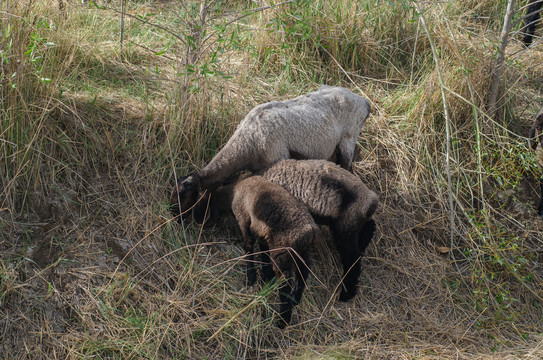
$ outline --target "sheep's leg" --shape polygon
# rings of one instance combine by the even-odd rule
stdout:
[[[360,258],[361,254],[358,245],[358,237],[350,233],[341,232],[336,230],[334,233],[334,240],[338,250],[344,270],[343,281],[344,289],[342,289],[339,299],[341,301],[347,301],[356,296],[358,279],[361,273],[361,265]]]
[[[349,171],[352,172],[352,163],[354,156],[355,149],[356,143],[356,139],[353,139],[353,137],[346,136],[339,142],[338,147],[339,151],[336,151],[337,157],[336,161],[340,166]]]
[[[335,148],[334,152],[331,157],[327,159],[329,161],[337,164],[340,165],[340,159],[341,157],[340,152],[339,145]]]
[[[253,250],[251,250],[247,252],[247,287],[251,287],[256,281],[255,257]]]
[[[294,305],[299,304],[302,296],[303,291],[306,285],[306,280],[308,276],[309,272],[308,263],[306,259],[309,258],[305,255],[300,254],[301,259],[296,255],[296,267],[297,265],[296,274],[296,279],[292,295],[294,300]]]
[[[287,278],[284,283],[280,286],[279,291],[279,295],[280,305],[279,312],[280,318],[278,324],[279,327],[282,328],[289,324],[291,319],[293,308],[295,304],[293,296],[293,292],[292,279]]]
[[[345,251],[341,257],[343,265],[344,273],[343,285],[345,286],[345,289],[342,289],[339,299],[341,301],[348,301],[356,295],[357,291],[357,285],[358,281],[361,271],[360,256],[354,255],[354,253],[346,253]]]
[[[262,240],[259,240],[259,247],[261,252],[262,272],[262,277],[264,282],[267,282],[273,279],[274,279],[274,275],[272,262],[270,257],[269,250],[268,246],[266,242]]]
[[[290,322],[293,308],[296,303],[293,295],[294,289],[293,283],[296,281],[297,275],[296,267],[292,254],[288,251],[275,251],[271,256],[274,266],[274,271],[277,278],[284,277],[284,282],[279,287],[279,312],[280,318],[278,322],[278,327],[283,328]]]
[[[307,256],[300,254],[301,258],[293,254],[295,257],[295,262],[290,264],[296,268],[287,271],[282,271],[286,278],[285,283],[279,288],[280,306],[280,320],[278,325],[281,329],[290,322],[294,306],[298,305],[301,299],[306,284],[306,280],[309,273],[308,263],[304,260]],[[293,281],[292,277],[294,277],[294,284],[292,284]]]
[[[359,234],[359,248],[361,256],[363,256],[373,237],[376,229],[376,225],[374,220],[373,219],[369,219],[364,225]]]
[[[246,268],[247,276],[247,287],[252,286],[256,281],[255,257],[254,250],[254,246],[255,242],[250,229],[250,222],[241,220],[238,219],[244,242],[244,249],[247,255],[247,270]]]
[[[541,194],[538,206],[538,213],[542,218],[543,216],[543,178],[541,178],[540,181],[540,188]]]
[[[524,30],[525,34],[523,39],[523,43],[527,48],[531,44],[533,39],[537,24],[540,18],[540,12],[537,12],[543,4],[540,0],[532,0],[526,12],[527,16],[526,17],[526,25]],[[530,14],[534,12],[538,13]]]

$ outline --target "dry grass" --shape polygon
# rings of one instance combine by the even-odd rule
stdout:
[[[509,62],[500,116],[492,121],[485,116],[484,105],[504,5],[491,1],[423,2],[426,32],[410,1],[378,5],[365,1],[293,3],[239,18],[252,5],[240,0],[221,3],[223,14],[210,12],[206,42],[192,48],[182,42],[198,15],[199,8],[174,2],[128,2],[123,51],[119,51],[119,1],[99,8],[68,1],[61,12],[56,2],[3,0],[1,8],[1,28],[0,215],[0,357],[7,359],[39,358],[326,359],[535,359],[543,357],[543,282],[541,240],[543,221],[535,217],[536,177],[533,157],[524,145],[524,136],[541,101],[542,49],[539,44],[524,52],[516,42],[508,48]],[[271,284],[244,289],[244,260],[237,229],[228,218],[208,229],[172,222],[166,206],[171,178],[199,168],[209,161],[250,108],[268,100],[295,97],[324,83],[343,85],[367,96],[375,108],[361,134],[359,158],[353,171],[382,198],[375,218],[379,229],[364,259],[359,295],[348,304],[337,302],[334,294],[342,274],[332,247],[323,241],[313,253],[312,275],[300,305],[294,309],[293,324],[282,332],[274,326],[276,291]],[[190,63],[187,59],[196,53],[200,60]]]

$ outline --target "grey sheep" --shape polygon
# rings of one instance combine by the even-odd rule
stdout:
[[[207,193],[204,201],[199,202],[194,209],[195,216],[204,217],[209,208],[216,209],[221,212],[230,208],[236,219],[243,235],[243,246],[248,258],[247,273],[247,283],[249,287],[256,282],[255,257],[255,245],[259,246],[263,265],[262,276],[265,281],[272,279],[274,273],[277,278],[285,277],[285,281],[279,289],[280,305],[279,313],[280,317],[279,326],[283,327],[290,322],[293,308],[300,301],[308,273],[308,253],[318,240],[320,236],[320,231],[306,207],[301,201],[296,199],[282,187],[259,176],[251,176],[236,183],[219,187],[213,194],[210,201]]]
[[[543,128],[543,108],[541,108],[537,114],[533,125],[529,133],[530,144],[532,148],[536,151],[536,155],[539,168],[543,171],[543,140],[542,136]],[[537,209],[539,215],[543,218],[543,176],[539,182],[541,195],[539,201]]]
[[[332,232],[334,241],[340,256],[344,271],[343,286],[339,299],[346,302],[356,295],[358,279],[361,273],[361,259],[374,234],[376,226],[374,221],[371,217],[377,208],[379,200],[377,195],[366,186],[358,177],[333,163],[323,160],[282,160],[258,174],[264,178],[282,186],[296,198],[302,201],[307,207],[317,223],[329,226]]]
[[[206,190],[212,191],[242,170],[250,170],[254,172],[265,168],[283,159],[332,159],[346,169],[351,169],[356,143],[362,127],[370,112],[370,106],[367,100],[341,87],[321,86],[317,91],[289,100],[279,102],[275,101],[260,105],[251,110],[238,126],[235,132],[226,144],[209,163],[201,171],[178,178],[170,197],[171,209],[174,215],[186,214]]]

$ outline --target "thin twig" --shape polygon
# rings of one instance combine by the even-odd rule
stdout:
[[[494,119],[497,109],[497,101],[500,81],[502,76],[505,60],[505,52],[509,39],[509,33],[511,29],[511,22],[514,11],[515,0],[509,0],[507,8],[498,48],[498,53],[495,68],[494,66],[493,76],[490,87],[490,95],[488,105],[487,107],[489,116]]]

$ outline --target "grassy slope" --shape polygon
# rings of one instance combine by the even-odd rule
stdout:
[[[413,2],[315,1],[256,11],[256,5],[243,1],[221,2],[207,13],[205,26],[198,26],[198,4],[180,6],[178,2],[128,2],[127,11],[132,16],[125,19],[123,51],[119,47],[119,15],[115,10],[68,3],[65,12],[59,12],[55,1],[2,1],[0,147],[0,357],[7,358],[344,358],[468,358],[541,357],[542,323],[541,221],[534,216],[535,188],[534,161],[522,138],[541,102],[542,51],[538,45],[524,52],[516,41],[510,47],[502,110],[495,122],[484,117],[484,107],[494,55],[493,51],[505,6],[494,1],[455,1],[415,6]],[[378,232],[364,260],[359,296],[348,304],[336,302],[333,293],[340,275],[337,259],[326,257],[325,243],[314,255],[313,275],[290,328],[280,331],[273,326],[274,288],[243,289],[243,259],[236,228],[227,220],[208,229],[170,223],[166,202],[170,179],[202,166],[211,158],[251,107],[268,100],[295,97],[323,84],[342,85],[368,97],[374,109],[360,139],[360,160],[354,170],[383,200],[377,214]],[[447,132],[449,143],[449,172],[446,165]],[[252,15],[239,18],[250,7]],[[449,111],[445,115],[442,91]],[[432,56],[432,43],[439,57]]]

